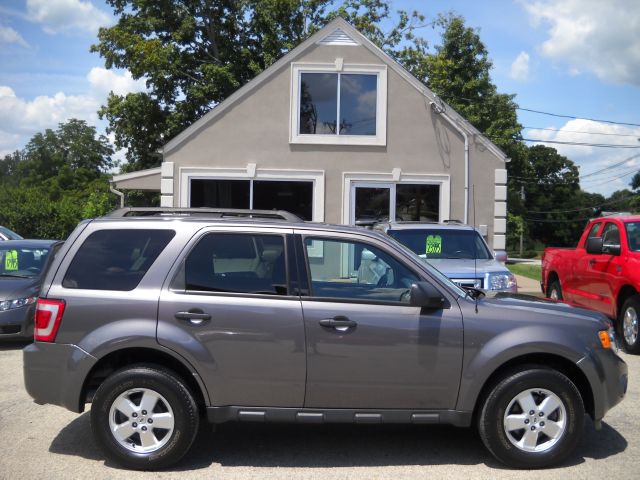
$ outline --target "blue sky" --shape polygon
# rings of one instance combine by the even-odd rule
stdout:
[[[596,119],[640,125],[640,11],[637,0],[429,0],[393,0],[393,9],[419,10],[432,20],[439,13],[453,11],[465,17],[467,25],[478,29],[493,62],[492,76],[500,92],[516,94],[516,102],[523,108],[589,119]],[[106,3],[96,0],[0,0],[0,156],[23,146],[33,134],[72,117],[83,118],[103,132],[106,125],[98,120],[96,112],[111,90],[121,94],[144,89],[143,81],[132,79],[128,72],[106,70],[102,59],[88,50],[96,40],[97,27],[115,22]],[[519,120],[525,126],[524,137],[538,140],[640,146],[640,127],[550,116],[519,110]],[[624,160],[640,154],[640,149],[613,148],[552,144],[579,165],[584,189],[605,194],[627,187],[634,171],[640,170],[640,157]],[[428,26],[419,31],[434,46],[439,35]],[[604,168],[597,176],[588,174]]]

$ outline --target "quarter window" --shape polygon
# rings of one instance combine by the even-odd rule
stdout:
[[[323,251],[322,257],[310,259],[309,266],[312,288],[312,296],[324,298],[408,303],[411,284],[418,281],[418,277],[410,270],[388,254],[374,246],[357,242],[309,238],[304,241],[308,255],[312,251]]]
[[[79,249],[71,263],[64,277],[62,284],[64,288],[127,291],[135,289],[154,262],[175,234],[174,230],[128,230],[114,229],[94,232],[88,237]]]
[[[620,236],[618,226],[612,223],[607,223],[602,231],[602,235],[601,236],[603,240],[603,245],[620,245]]]
[[[274,235],[228,234],[207,234],[189,254],[185,262],[185,284],[187,290],[198,291],[244,293],[280,295],[287,295],[287,279],[283,237]]]

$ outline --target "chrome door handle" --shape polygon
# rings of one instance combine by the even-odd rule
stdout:
[[[175,318],[181,320],[186,320],[195,325],[203,324],[202,323],[211,319],[211,314],[205,313],[200,309],[191,309],[188,311],[182,311],[174,313]]]
[[[319,321],[319,324],[324,327],[333,328],[339,331],[345,331],[349,329],[357,326],[357,322],[354,321],[344,316],[338,316],[328,319],[323,319]]]

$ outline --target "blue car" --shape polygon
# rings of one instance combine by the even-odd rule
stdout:
[[[33,322],[35,306],[42,278],[52,252],[62,243],[54,240],[7,240],[0,242],[0,341],[7,339],[27,340],[33,337]]]

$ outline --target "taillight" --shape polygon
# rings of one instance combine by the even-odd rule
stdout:
[[[39,298],[36,305],[34,334],[35,341],[50,342],[54,342],[65,308],[65,304],[64,300],[41,299]]]

